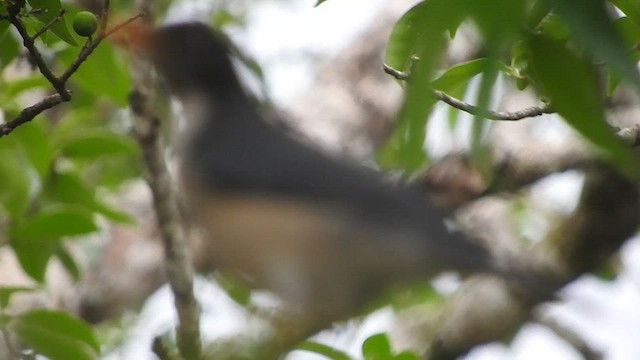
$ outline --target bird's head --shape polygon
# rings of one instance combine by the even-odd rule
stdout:
[[[163,26],[155,28],[141,23],[133,23],[117,32],[114,37],[116,42],[151,62],[162,77],[166,81],[170,91],[179,96],[187,95],[192,92],[202,92],[217,96],[223,95],[238,90],[240,86],[229,56],[229,44],[227,39],[204,24],[193,22]]]

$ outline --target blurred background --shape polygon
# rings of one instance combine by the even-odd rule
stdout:
[[[94,223],[101,231],[83,235],[81,241],[67,242],[65,253],[56,248],[37,264],[24,259],[34,253],[2,236],[0,251],[0,286],[37,288],[10,296],[5,312],[15,313],[43,305],[64,308],[96,325],[105,359],[156,359],[150,348],[153,337],[172,331],[176,324],[172,294],[164,282],[162,252],[146,186],[141,179],[134,142],[125,139],[130,124],[125,103],[129,80],[126,56],[105,44],[103,53],[96,51],[94,66],[88,61],[73,79],[78,100],[45,114],[49,121],[38,130],[29,130],[15,138],[50,138],[52,149],[59,145],[62,153],[46,151],[58,175],[55,187],[45,180],[32,180],[39,169],[19,171],[20,163],[3,165],[1,172],[15,195],[17,188],[30,200],[52,187],[46,201],[72,198],[68,193],[92,187],[92,209],[101,214]],[[313,0],[234,0],[157,1],[157,17],[164,23],[197,20],[217,26],[232,38],[247,60],[237,62],[244,81],[293,134],[335,156],[375,166],[375,155],[391,132],[403,99],[403,86],[383,70],[385,48],[395,22],[417,1],[350,0],[326,1],[316,7]],[[538,306],[534,319],[517,331],[507,344],[496,342],[474,348],[464,359],[602,359],[619,360],[640,359],[640,240],[633,238],[595,275],[583,275],[560,292],[556,301]],[[515,193],[482,197],[458,211],[458,218],[470,232],[503,244],[541,242],[562,218],[568,217],[576,208],[585,177],[581,170],[557,171]],[[386,306],[366,316],[340,324],[317,335],[313,339],[360,359],[363,342],[372,335],[386,333],[396,351],[420,348],[419,335],[433,322],[434,310],[462,284],[456,276],[447,273],[436,280],[421,304],[413,298],[410,306]],[[508,156],[540,159],[557,149],[587,149],[583,139],[557,115],[549,114],[514,122],[485,122],[482,130],[491,144]],[[201,330],[206,341],[242,333],[255,324],[238,296],[267,307],[274,300],[258,291],[248,294],[219,278],[221,284],[198,275],[195,290],[202,307]],[[5,121],[47,91],[19,46],[16,32],[0,32],[0,52],[17,54],[3,63],[1,97],[8,99],[2,113]],[[467,153],[471,148],[474,116],[438,102],[431,113],[424,147],[432,164],[450,154]],[[539,97],[530,89],[519,91],[512,80],[498,75],[488,108],[510,112],[539,104]],[[476,27],[468,23],[459,28],[442,61],[443,69],[481,56],[484,50]],[[634,126],[638,107],[628,90],[614,94],[608,120],[620,128]],[[43,47],[44,57],[69,64],[73,58],[64,44],[52,40]],[[472,104],[478,95],[481,76],[474,76],[459,96]],[[125,18],[133,13],[130,2],[112,0],[113,18]],[[103,2],[79,0],[69,4],[99,13]],[[321,359],[325,356],[295,350],[286,359]],[[4,210],[0,225],[9,234],[11,211]],[[12,157],[13,147],[0,144],[2,158]],[[195,256],[196,270],[207,262]],[[121,137],[113,138],[102,133],[105,128]],[[24,190],[15,184],[34,183]]]

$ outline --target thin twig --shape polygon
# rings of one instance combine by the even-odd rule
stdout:
[[[547,105],[530,107],[522,110],[507,112],[501,112],[489,110],[485,110],[456,98],[442,91],[433,89],[431,91],[431,95],[438,99],[459,110],[469,113],[469,114],[481,116],[487,119],[501,121],[516,121],[532,117],[540,116],[544,114],[550,114],[555,112]],[[410,74],[406,72],[400,71],[385,64],[383,66],[383,70],[388,74],[399,80],[405,81],[409,79]]]
[[[473,115],[478,115],[490,120],[507,121],[516,121],[528,118],[554,113],[554,111],[547,105],[539,106],[535,106],[516,111],[508,112],[500,112],[489,110],[484,110],[474,105],[465,102],[438,90],[432,90],[432,94],[438,99],[457,109]]]
[[[59,12],[59,14],[49,22],[43,26],[40,30],[33,35],[31,36],[31,40],[34,41],[41,35],[45,32],[52,26],[56,23],[61,20],[66,12],[66,9],[62,8]]]
[[[134,21],[145,16],[145,12],[141,12],[123,22],[118,24],[109,30],[104,33],[103,38],[106,38],[118,31],[122,28],[128,25]]]

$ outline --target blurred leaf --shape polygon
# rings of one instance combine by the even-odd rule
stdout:
[[[100,346],[90,326],[81,320],[66,312],[53,310],[38,309],[18,315],[14,319],[12,324],[16,334],[22,342],[37,352],[53,360],[92,360],[97,358]]]
[[[640,29],[627,17],[622,17],[614,20],[614,25],[616,29],[620,34],[627,49],[630,49],[636,46],[640,43]]]
[[[420,360],[420,358],[415,353],[408,351],[404,351],[394,356],[393,357],[392,359],[395,360]]]
[[[99,185],[109,189],[115,189],[122,185],[127,180],[139,178],[142,174],[141,164],[138,157],[133,156],[129,156],[125,158],[103,158],[96,162],[92,162],[94,176],[97,183]]]
[[[485,42],[484,46],[490,48],[501,49],[506,43],[506,41],[519,35],[525,19],[527,0],[512,0],[508,1],[500,0],[483,0],[481,1],[468,1],[468,7],[471,17],[474,19],[484,36]]]
[[[567,23],[571,28],[574,36],[590,53],[595,59],[602,59],[609,64],[615,72],[632,86],[640,95],[640,76],[635,64],[631,60],[622,40],[609,17],[604,0],[551,0],[555,10]]]
[[[420,304],[440,304],[443,300],[443,296],[439,293],[429,284],[422,284],[414,286],[402,291],[391,292],[389,301],[388,302],[394,309],[399,310]]]
[[[398,117],[398,126],[389,140],[379,154],[378,161],[383,167],[400,167],[412,171],[424,165],[427,159],[424,149],[426,122],[435,102],[432,98],[431,93],[430,82],[444,48],[444,33],[448,28],[462,19],[466,13],[465,1],[459,0],[431,0],[419,4],[408,11],[395,25],[386,49],[385,58],[386,63],[394,68],[412,74],[406,83],[405,100]]]
[[[99,200],[96,191],[96,186],[90,184],[81,178],[79,174],[70,171],[51,174],[50,181],[47,185],[49,191],[49,195],[56,201],[72,204],[81,205],[92,211],[99,213],[112,220],[118,222],[131,224],[135,223],[135,219],[125,212],[114,209],[105,204]]]
[[[458,118],[460,114],[460,110],[452,106],[448,106],[448,126],[450,131],[453,132],[458,124]],[[463,99],[467,91],[467,85],[469,84],[464,84],[464,85],[452,90],[448,91],[447,93],[452,96],[458,99]]]
[[[47,265],[52,252],[51,240],[47,239],[41,240],[34,240],[14,237],[10,239],[10,243],[21,266],[25,273],[39,283],[44,283]]]
[[[7,81],[4,85],[4,90],[7,94],[11,96],[15,96],[26,90],[31,90],[37,88],[48,88],[51,84],[39,73],[34,74]]]
[[[365,360],[383,360],[390,359],[392,355],[391,351],[391,347],[389,341],[385,333],[379,333],[381,334],[376,334],[369,337],[365,340],[362,346],[362,353]]]
[[[555,40],[565,40],[569,38],[571,34],[571,29],[567,23],[561,17],[556,14],[552,13],[543,19],[539,26],[540,33],[546,36]]]
[[[239,304],[245,306],[249,304],[251,293],[251,288],[247,286],[245,282],[238,278],[237,278],[230,274],[224,273],[226,274],[216,274],[216,281],[221,288],[225,291],[230,298]]]
[[[54,253],[59,260],[62,265],[72,278],[74,281],[78,281],[80,278],[81,272],[76,262],[73,257],[60,241],[54,249]]]
[[[17,141],[17,137],[4,137],[0,142],[0,173],[0,179],[2,179],[2,186],[0,186],[0,204],[8,211],[12,218],[21,218],[28,206],[31,196],[32,189],[36,183],[33,175],[34,171],[31,167],[27,158]]]
[[[296,344],[296,349],[301,350],[312,352],[323,356],[329,359],[334,360],[351,360],[352,358],[347,354],[339,350],[327,345],[313,341],[307,340],[300,342],[297,346]]]
[[[608,80],[607,85],[607,93],[606,91],[607,96],[612,96],[615,90],[622,81],[620,77],[615,73],[609,72]],[[632,59],[636,63],[640,61],[640,50],[635,50],[630,53],[630,55]]]
[[[20,47],[20,43],[11,35],[10,31],[8,31],[10,23],[8,21],[4,21],[0,20],[0,49],[3,49],[0,52],[0,69],[3,69],[5,67],[18,55]]]
[[[613,134],[604,117],[603,101],[598,89],[598,85],[594,70],[589,62],[570,51],[561,43],[542,36],[533,36],[531,40],[531,63],[533,71],[545,95],[549,97],[554,108],[567,122],[586,138],[609,152],[619,165],[631,163],[631,157],[627,150]]]
[[[71,206],[59,206],[52,209],[43,210],[32,217],[23,221],[23,222],[12,229],[11,234],[11,238],[37,239],[41,240],[69,236],[84,235],[96,231],[98,228],[94,222],[90,213]]]
[[[634,23],[636,27],[640,28],[640,3],[636,0],[609,0],[609,2],[615,5],[619,9]]]
[[[535,29],[551,11],[552,7],[548,0],[538,0],[533,3],[527,14],[526,25],[528,29]]]
[[[131,137],[122,135],[103,129],[95,129],[90,131],[77,132],[63,143],[61,147],[62,152],[67,156],[76,158],[91,159],[102,156],[106,156],[128,154],[132,155],[137,154],[138,146]]]
[[[49,141],[49,138],[45,131],[45,127],[46,123],[43,121],[33,121],[19,127],[13,131],[12,136],[15,136],[19,140],[22,147],[29,160],[41,178],[47,177],[53,158],[53,150]]]
[[[130,85],[130,79],[128,69],[121,59],[117,58],[112,48],[109,43],[105,41],[100,44],[71,78],[72,82],[80,87],[82,91],[87,92],[96,96],[107,96],[119,106],[123,107],[127,105],[127,98]],[[65,65],[69,66],[77,56],[78,50],[74,48],[69,48],[58,53],[58,56]]]
[[[411,57],[418,56],[421,48],[432,44],[425,44],[441,36],[445,30],[464,19],[463,15],[450,12],[442,18],[438,19],[438,14],[445,11],[443,1],[435,0],[430,1],[423,1],[412,8],[403,15],[394,26],[385,50],[385,63],[395,69],[405,72],[409,72],[414,61],[416,60]],[[454,8],[450,9],[455,11],[456,1],[452,1]],[[435,23],[429,24],[428,22],[435,19]],[[436,45],[433,49],[437,49]]]
[[[447,92],[452,91],[468,82],[473,77],[481,73],[486,68],[489,63],[489,60],[484,58],[479,58],[463,63],[457,64],[449,68],[445,72],[432,82],[432,87],[435,89]]]
[[[34,8],[46,9],[45,12],[34,14],[37,19],[41,21],[43,25],[47,24],[58,16],[62,8],[60,0],[27,0],[30,5]],[[70,32],[66,22],[62,19],[56,22],[49,30],[56,34],[59,38],[72,45],[77,46],[77,43]]]
[[[11,296],[16,293],[23,292],[30,292],[38,290],[32,287],[14,286],[4,286],[0,288],[0,309],[6,308],[9,303]]]
[[[512,46],[511,51],[511,61],[510,68],[506,72],[507,74],[516,78],[516,80],[524,80],[527,75],[529,63],[529,50],[525,41],[518,41]]]
[[[58,172],[51,176],[47,187],[54,200],[67,203],[86,205],[95,203],[95,188],[92,187],[80,178],[78,174],[70,171]]]

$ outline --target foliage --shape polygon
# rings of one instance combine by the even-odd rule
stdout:
[[[623,83],[640,94],[640,77],[636,69],[640,54],[640,5],[634,0],[424,0],[405,13],[396,23],[386,48],[385,63],[405,76],[400,81],[406,93],[395,133],[380,153],[379,160],[384,167],[417,171],[429,162],[424,146],[426,125],[438,99],[432,95],[435,89],[462,98],[471,79],[481,75],[482,81],[475,103],[479,109],[476,115],[477,129],[483,126],[492,88],[499,73],[513,81],[519,89],[531,88],[575,129],[587,139],[603,149],[616,165],[635,175],[632,156],[611,131],[604,118],[606,97]],[[126,106],[130,80],[125,62],[107,43],[102,43],[71,78],[72,100],[20,126],[8,136],[0,137],[0,229],[0,245],[10,245],[26,273],[39,283],[44,284],[48,261],[56,256],[76,280],[81,273],[65,243],[100,230],[98,218],[125,223],[134,222],[125,211],[111,207],[103,195],[115,192],[128,180],[140,177],[137,146],[127,133],[128,123],[121,113]],[[0,327],[11,327],[26,346],[52,359],[68,358],[63,354],[74,354],[77,359],[94,359],[101,349],[89,326],[63,311],[35,310],[12,317],[2,313],[14,294],[33,290],[32,288],[0,288]],[[26,105],[22,99],[50,94],[52,84],[38,72],[24,70],[30,63],[22,54],[22,40],[7,19],[12,6],[20,2],[4,0],[0,4],[0,94],[4,121],[14,119]],[[62,71],[73,63],[85,40],[71,31],[74,15],[80,10],[59,1],[28,0],[20,9],[20,17],[30,35],[46,30],[36,38],[47,66],[54,71]],[[474,25],[482,37],[483,56],[445,69],[439,67],[448,45],[462,24]],[[416,359],[411,353],[393,354],[385,335],[375,335],[362,345],[364,359]],[[347,355],[323,345],[306,342],[298,347],[336,359],[349,359]],[[246,290],[230,286],[241,303],[250,296]],[[229,13],[222,11],[216,15],[220,22],[234,22]],[[608,86],[603,90],[598,81],[598,74],[607,76]],[[473,133],[475,144],[482,144],[482,131]],[[262,70],[254,63],[249,65],[259,76]],[[129,2],[115,2],[116,7],[127,7]]]
[[[482,73],[484,78],[493,77],[496,70],[515,81],[519,90],[531,86],[573,127],[586,138],[604,149],[619,165],[628,169],[632,161],[630,154],[612,134],[604,118],[604,97],[595,74],[603,73],[612,79],[607,93],[611,94],[622,79],[638,92],[640,81],[636,68],[638,46],[640,42],[637,2],[629,1],[614,1],[608,2],[596,0],[581,1],[515,0],[505,7],[503,2],[482,1],[447,1],[429,0],[420,3],[410,10],[397,22],[387,45],[385,60],[390,67],[410,75],[405,85],[407,95],[400,116],[398,129],[380,155],[380,162],[387,167],[398,167],[414,171],[426,165],[427,155],[424,151],[425,127],[436,101],[431,95],[432,88],[455,94],[457,87],[464,87],[472,77]],[[446,48],[438,41],[448,41],[462,23],[461,18],[477,27],[483,37],[483,46],[488,56],[444,70],[444,75],[456,68],[462,74],[453,81],[448,81],[443,84],[433,63],[441,59]],[[486,111],[488,91],[479,91],[476,103]],[[612,20],[606,8],[614,6],[624,15]]]

